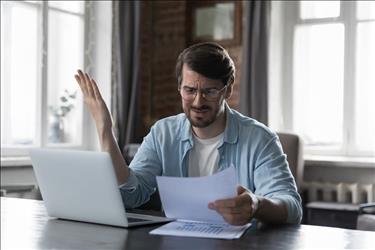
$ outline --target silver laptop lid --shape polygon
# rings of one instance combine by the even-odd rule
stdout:
[[[120,226],[127,226],[128,224],[123,203],[121,197],[111,160],[109,153],[65,150],[35,149],[30,151],[33,166],[35,173],[48,214],[53,217],[90,222]]]

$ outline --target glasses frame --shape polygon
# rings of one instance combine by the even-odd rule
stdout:
[[[225,91],[228,86],[229,85],[225,85],[224,87],[218,90],[214,88],[211,88],[217,90],[217,96],[214,98],[207,98],[205,91],[201,89],[197,89],[193,88],[191,89],[195,89],[195,93],[192,95],[191,99],[189,98],[184,98],[183,93],[182,95],[183,88],[181,88],[185,86],[179,86],[178,90],[183,100],[184,99],[186,101],[194,101],[197,96],[198,92],[201,93],[202,97],[207,101],[209,102],[213,102],[217,100],[221,95],[222,92]],[[190,86],[189,88],[191,88]]]

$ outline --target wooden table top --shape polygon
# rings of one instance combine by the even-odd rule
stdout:
[[[251,227],[239,240],[224,240],[167,236],[150,235],[149,232],[160,225],[138,227],[129,229],[117,227],[57,219],[48,217],[42,201],[11,198],[1,198],[1,249],[122,249],[230,249],[300,249],[375,249],[375,232],[352,230],[317,226],[303,225],[265,226],[256,225]]]

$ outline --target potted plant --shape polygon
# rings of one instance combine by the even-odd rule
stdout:
[[[71,93],[65,89],[63,95],[59,99],[59,104],[56,106],[49,106],[50,117],[49,120],[49,130],[48,141],[52,143],[59,143],[64,142],[65,136],[64,125],[64,121],[65,117],[69,114],[74,107],[74,102],[76,97],[77,91]]]

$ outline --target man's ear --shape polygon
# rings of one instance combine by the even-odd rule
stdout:
[[[226,90],[225,99],[229,99],[231,96],[233,92],[233,86],[234,84],[233,83],[229,85]]]

